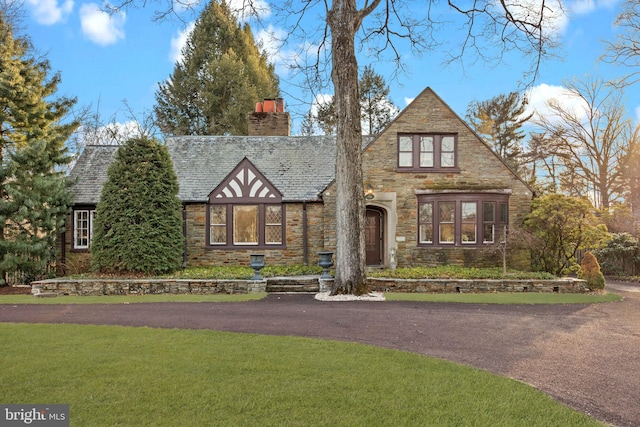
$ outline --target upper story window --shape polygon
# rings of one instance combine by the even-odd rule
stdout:
[[[93,230],[93,225],[95,217],[95,209],[78,209],[73,211],[73,249],[80,250],[85,250],[89,249],[92,238]]]
[[[211,249],[259,247],[261,248],[285,248],[285,210],[281,195],[246,157],[223,182],[210,194],[207,215],[207,247]]]
[[[420,171],[443,172],[455,172],[459,171],[457,161],[457,135],[453,134],[398,134],[398,171]]]
[[[444,194],[418,194],[418,246],[459,246],[492,244],[505,240],[508,223],[508,195],[502,194],[442,193]]]

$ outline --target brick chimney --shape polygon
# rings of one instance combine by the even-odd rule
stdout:
[[[248,131],[249,136],[290,136],[290,117],[289,113],[284,111],[284,98],[266,99],[262,102],[257,102],[255,111],[248,114]]]

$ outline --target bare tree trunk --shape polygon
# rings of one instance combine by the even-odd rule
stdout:
[[[364,200],[362,164],[362,137],[360,117],[361,113],[358,88],[358,67],[355,51],[355,34],[361,22],[361,15],[356,8],[355,0],[336,0],[328,14],[327,20],[332,36],[332,80],[334,85],[337,120],[336,195],[336,275],[332,295],[344,293],[359,295],[366,293],[365,272]]]

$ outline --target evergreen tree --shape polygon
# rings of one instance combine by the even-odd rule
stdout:
[[[525,115],[527,103],[525,99],[521,99],[520,94],[516,92],[512,92],[507,95],[502,94],[483,102],[473,101],[469,106],[467,112],[467,119],[474,129],[514,171],[518,171],[521,163],[520,159],[522,152],[521,142],[526,137],[522,127],[534,114]]]
[[[399,112],[399,110],[388,97],[390,90],[383,77],[375,72],[372,66],[367,65],[364,69],[359,81],[359,96],[361,108],[361,122],[363,134],[374,135],[380,132],[386,125],[392,121]],[[315,118],[315,122],[322,132],[326,135],[333,135],[336,131],[337,120],[334,100],[333,98],[323,103],[319,104]],[[313,116],[310,110],[309,115]]]
[[[388,97],[390,90],[383,77],[375,72],[372,66],[366,65],[359,82],[360,103],[362,110],[362,125],[364,134],[375,135],[384,129],[393,119],[399,112],[399,110]]]
[[[276,98],[279,94],[279,82],[273,65],[268,63],[266,55],[257,46],[248,23],[241,27],[225,2],[211,1],[198,18],[182,52],[184,58],[175,64],[173,73],[166,82],[161,83],[157,92],[154,110],[160,130],[169,135],[246,135],[248,131],[247,113],[253,110],[256,102],[265,98]]]
[[[25,281],[42,276],[47,266],[55,257],[55,237],[62,231],[70,200],[67,181],[60,168],[70,162],[63,144],[79,124],[73,122],[62,125],[61,121],[75,103],[75,99],[54,96],[61,78],[58,73],[49,78],[50,65],[48,61],[34,57],[32,46],[27,38],[14,36],[12,26],[0,12],[0,223],[4,227],[0,237],[0,281],[5,282],[9,273],[22,273]]]
[[[182,219],[181,214],[182,205],[178,197],[178,183],[169,154],[165,146],[154,140],[146,138],[130,139],[118,149],[115,158],[107,172],[107,180],[103,187],[100,200],[97,206],[91,250],[92,256],[92,268],[102,272],[122,272],[165,273],[175,271],[181,267],[183,251]]]

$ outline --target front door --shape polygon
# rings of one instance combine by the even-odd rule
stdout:
[[[366,261],[367,265],[383,265],[383,213],[382,211],[372,207],[368,207],[366,210],[365,225],[365,239]]]

